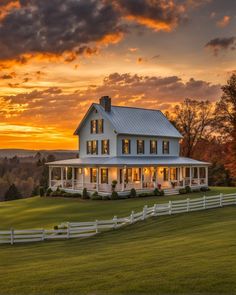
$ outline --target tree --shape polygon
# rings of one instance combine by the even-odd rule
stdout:
[[[4,199],[7,201],[11,200],[20,199],[22,197],[20,193],[14,183],[13,184],[12,183],[7,191],[6,191]]]
[[[216,117],[217,125],[222,135],[224,133],[225,141],[230,143],[230,153],[229,166],[235,178],[236,176],[236,74],[233,74],[227,82],[227,84],[222,87],[223,94],[220,100],[217,104],[216,111],[215,113]]]
[[[201,101],[186,99],[182,104],[176,105],[173,114],[173,118],[171,118],[172,123],[173,123],[183,136],[181,147],[181,154],[184,156],[190,157],[193,155],[197,142],[202,139],[207,137],[210,133],[213,120],[213,105],[208,101]]]

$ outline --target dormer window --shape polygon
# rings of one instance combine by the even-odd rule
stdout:
[[[165,140],[164,139],[162,147],[163,153],[164,154],[169,154],[169,141]]]
[[[137,154],[144,154],[144,140],[137,140]]]
[[[102,140],[101,143],[101,153],[103,154],[107,154],[108,156],[109,152],[109,140]]]
[[[157,154],[157,140],[150,140],[150,154]]]
[[[130,154],[130,140],[128,139],[123,139],[122,142],[122,153],[125,154]]]
[[[98,121],[97,119],[97,125],[98,123],[97,128],[97,133],[103,133],[103,119],[99,119]]]

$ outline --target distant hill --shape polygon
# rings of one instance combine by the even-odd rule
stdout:
[[[79,151],[73,150],[36,150],[18,149],[0,149],[0,158],[6,158],[4,157],[11,158],[15,156],[22,158],[35,157],[37,153],[39,153],[44,157],[46,157],[51,154],[55,155],[57,159],[74,158],[77,156],[78,152]]]

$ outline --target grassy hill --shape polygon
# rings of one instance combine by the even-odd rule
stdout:
[[[17,229],[36,228],[52,228],[53,226],[66,221],[92,221],[98,219],[104,219],[111,218],[115,215],[122,217],[129,215],[132,210],[141,211],[144,205],[153,205],[156,203],[161,203],[179,199],[194,198],[205,195],[215,195],[221,193],[219,192],[226,193],[236,192],[236,188],[224,188],[216,187],[205,193],[194,193],[187,195],[156,197],[137,198],[133,199],[109,201],[97,201],[76,199],[54,198],[43,198],[37,197],[8,202],[0,202],[0,230],[7,229],[12,227]]]
[[[106,232],[88,239],[40,243],[0,247],[0,294],[181,294],[236,294],[236,237],[235,233],[236,223],[236,208],[232,206],[223,208],[178,215],[166,216],[154,218],[114,231]]]

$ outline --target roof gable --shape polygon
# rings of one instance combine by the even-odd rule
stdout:
[[[182,138],[181,134],[177,130],[164,115],[161,111],[157,110],[147,109],[128,107],[116,106],[112,106],[110,112],[105,112],[104,108],[99,104],[92,104],[79,125],[74,134],[78,134],[80,129],[83,125],[86,119],[90,113],[94,108],[101,114],[103,118],[108,120],[110,122],[117,134],[141,135],[146,136],[156,136],[169,137]]]

